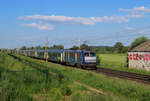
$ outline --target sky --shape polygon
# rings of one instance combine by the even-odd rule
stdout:
[[[0,0],[0,48],[18,48],[24,45],[29,47],[34,46],[45,46],[45,42],[47,36],[49,40],[49,46],[61,44],[68,48],[74,45],[78,45],[79,39],[80,39],[81,44],[85,42],[91,46],[106,46],[106,45],[110,46],[114,45],[118,41],[122,42],[126,46],[131,44],[134,39],[141,36],[146,36],[150,38],[150,0]]]

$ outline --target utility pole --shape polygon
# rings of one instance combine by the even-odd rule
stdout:
[[[80,51],[80,37],[78,40],[79,48]]]
[[[45,53],[46,63],[48,60],[48,37],[46,37],[46,41],[45,48]]]

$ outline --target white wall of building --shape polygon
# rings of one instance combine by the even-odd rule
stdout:
[[[150,71],[150,52],[128,52],[128,62],[129,68],[133,68],[142,69],[149,71]]]

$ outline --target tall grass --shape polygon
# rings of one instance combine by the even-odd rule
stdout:
[[[113,96],[110,96],[108,100],[107,95],[103,95],[96,93],[92,91],[86,87],[79,85],[75,84],[73,79],[66,75],[60,70],[55,69],[55,67],[51,68],[41,61],[37,61],[35,62],[31,59],[24,57],[13,56],[15,55],[9,56],[8,54],[0,52],[0,69],[2,74],[2,78],[0,81],[0,101],[94,101],[98,101],[102,99],[104,101],[110,101],[110,98],[112,101],[116,101]],[[49,69],[48,76],[48,82],[45,82],[46,77],[45,73],[40,71],[46,70],[44,69]]]
[[[135,81],[123,80],[111,77],[109,77],[109,78],[103,75],[99,74],[95,74],[95,73],[83,70],[75,69],[69,67],[65,67],[57,64],[49,63],[43,62],[45,61],[36,60],[29,58],[21,56],[18,56],[18,57],[27,61],[31,61],[33,64],[37,64],[42,65],[43,68],[47,68],[52,71],[56,73],[60,72],[66,77],[68,77],[74,80],[78,81],[82,83],[90,86],[97,89],[101,89],[109,95],[113,95],[114,96],[113,98],[115,99],[117,95],[117,99],[123,101],[123,100],[134,101],[149,101],[150,99],[150,86],[134,82]]]

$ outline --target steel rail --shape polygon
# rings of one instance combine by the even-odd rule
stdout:
[[[140,82],[148,84],[150,84],[150,75],[147,75],[135,73],[122,71],[109,69],[105,68],[98,68],[96,71],[96,73],[102,73],[108,76],[119,77],[119,78],[128,79]]]

